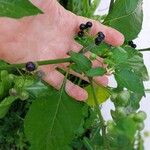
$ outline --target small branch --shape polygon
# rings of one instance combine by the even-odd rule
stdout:
[[[145,92],[150,93],[150,89],[145,89]]]
[[[142,52],[143,51],[150,51],[150,48],[147,48],[143,49],[139,49],[137,50]]]
[[[89,79],[91,84],[91,89],[93,94],[94,100],[96,106],[96,110],[98,114],[100,122],[100,126],[102,129],[102,134],[104,146],[106,148],[107,147],[107,143],[106,130],[105,122],[100,109],[98,101],[94,87],[92,80],[93,79]]]
[[[62,63],[71,62],[71,58],[65,58],[63,59],[48,60],[40,61],[34,62],[39,66],[53,64],[58,64]],[[9,69],[16,68],[20,69],[25,68],[26,64],[27,63],[24,63],[20,64],[11,64],[7,66],[8,65],[0,66],[0,70],[5,70]]]
[[[114,2],[114,0],[111,0],[109,8],[109,14],[111,12]]]

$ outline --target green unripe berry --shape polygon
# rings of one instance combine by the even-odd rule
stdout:
[[[13,88],[9,90],[9,95],[12,96],[17,96],[18,93],[16,89],[14,88]]]
[[[15,77],[13,74],[9,74],[8,77],[10,81],[14,81]]]
[[[118,95],[118,94],[114,92],[112,93],[110,98],[112,102],[115,102]]]
[[[137,128],[140,132],[141,131],[143,130],[145,126],[143,122],[141,122],[137,124]]]
[[[147,117],[146,113],[142,111],[139,111],[136,115],[135,113],[134,120],[138,122],[143,122]]]
[[[115,111],[118,117],[125,117],[126,116],[126,112],[124,107],[117,107]]]
[[[107,122],[107,131],[110,132],[114,129],[115,124],[114,121],[110,120]]]
[[[117,105],[122,106],[126,106],[127,105],[130,98],[130,93],[127,91],[121,91],[118,95],[116,99],[118,99],[116,101]]]
[[[19,96],[20,99],[23,100],[23,101],[28,99],[29,97],[29,93],[25,91],[22,91]]]

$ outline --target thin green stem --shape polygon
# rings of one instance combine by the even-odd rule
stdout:
[[[109,9],[108,13],[111,13],[112,7],[113,9],[114,1],[115,0],[111,0],[110,2]]]
[[[98,114],[100,122],[100,126],[102,129],[102,134],[104,146],[104,148],[107,148],[107,142],[106,133],[106,129],[105,122],[100,109],[98,101],[96,94],[96,91],[95,91],[92,79],[89,79],[91,87],[91,88],[93,95],[94,101],[96,106],[96,110]]]
[[[88,150],[93,150],[93,149],[91,145],[87,139],[88,138],[83,138],[84,145],[85,145]]]
[[[150,48],[147,48],[143,49],[139,49],[137,50],[142,52],[143,51],[150,51]]]
[[[150,91],[150,89],[144,89],[146,90],[144,91],[149,93]]]
[[[39,66],[53,64],[57,64],[62,63],[71,62],[71,58],[65,58],[63,59],[48,60],[40,61],[34,62]],[[23,63],[19,64],[12,64],[8,65],[0,66],[0,70],[5,70],[9,69],[16,68],[20,69],[25,68],[26,64],[27,63]]]
[[[109,14],[111,12],[114,2],[114,0],[111,0],[109,8]]]

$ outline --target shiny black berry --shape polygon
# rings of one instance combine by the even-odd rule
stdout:
[[[135,49],[137,46],[136,44],[129,45],[131,46],[131,47]]]
[[[26,62],[26,70],[32,72],[30,71],[34,71],[36,69],[36,65],[32,62],[28,62],[27,64]]]
[[[134,44],[133,41],[129,41],[128,44],[130,46]]]
[[[83,37],[84,36],[84,32],[83,31],[79,31],[78,34],[79,37]]]
[[[81,29],[79,30],[85,30],[87,28],[85,24],[81,24],[79,28]]]
[[[86,24],[87,29],[88,28],[91,28],[93,26],[92,22],[88,21]]]
[[[100,37],[103,41],[105,38],[105,36],[103,32],[98,32],[98,37]]]
[[[104,40],[100,37],[96,37],[98,38],[95,38],[95,44],[97,45],[102,44],[100,43]]]

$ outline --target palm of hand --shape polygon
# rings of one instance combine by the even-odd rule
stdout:
[[[67,57],[67,52],[70,50],[79,51],[82,47],[74,41],[74,36],[78,29],[79,24],[86,21],[87,19],[79,17],[67,11],[60,6],[59,6],[57,10],[57,14],[55,11],[55,16],[50,16],[51,14],[46,9],[45,14],[36,16],[28,17],[18,20],[15,20],[7,18],[0,18],[1,25],[0,32],[0,59],[4,59],[6,61],[10,63],[19,63],[31,61],[44,60],[54,59]],[[40,68],[45,72],[46,76],[45,75],[44,79],[58,90],[60,88],[63,81],[64,76],[56,70],[55,71],[56,65],[47,65]],[[116,45],[122,44],[123,38],[120,33],[112,29],[107,30],[105,26],[99,25],[95,21],[94,25],[96,25],[91,33],[94,34],[99,30],[103,30],[106,34],[106,41],[111,44]],[[71,96],[79,100],[83,100],[87,98],[87,93],[82,89],[76,85],[67,80],[66,88],[66,92]],[[101,82],[106,83],[107,79],[106,77],[102,78],[96,78],[97,82]],[[112,35],[117,33],[120,37],[120,41],[116,41],[112,36]]]

